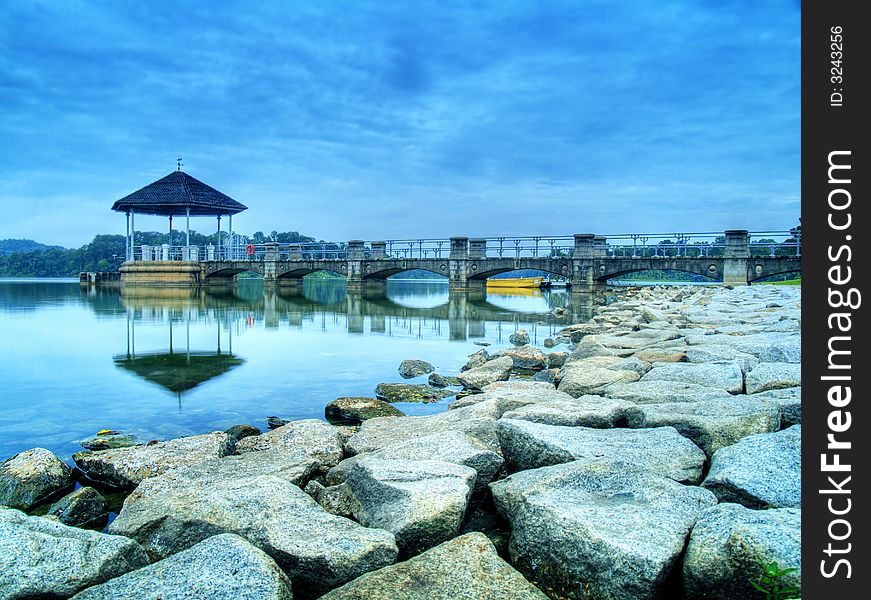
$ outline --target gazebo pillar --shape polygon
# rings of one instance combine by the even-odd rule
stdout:
[[[228,259],[232,261],[235,257],[233,255],[233,241],[232,237],[233,233],[232,220],[232,214],[228,214],[228,245],[227,243],[228,250]]]
[[[131,256],[130,251],[130,212],[126,210],[126,224],[125,247],[125,261],[129,261]]]
[[[172,244],[172,232],[173,230],[172,225],[172,221],[173,217],[170,213],[169,218],[169,234],[168,243],[171,250]]]
[[[186,246],[190,247],[190,207],[186,207]]]
[[[220,222],[221,220],[221,216],[219,213],[217,216],[217,252],[218,258],[220,261],[221,243],[221,226]]]
[[[135,212],[131,210],[130,215],[130,247],[131,251],[130,258],[131,261],[135,261],[135,220],[134,218]]]

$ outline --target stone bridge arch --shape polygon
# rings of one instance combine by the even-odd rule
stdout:
[[[723,259],[711,258],[706,260],[697,258],[685,259],[639,258],[622,260],[613,258],[605,262],[599,262],[593,266],[593,279],[598,282],[603,282],[627,274],[653,270],[683,272],[704,277],[713,281],[723,281]]]

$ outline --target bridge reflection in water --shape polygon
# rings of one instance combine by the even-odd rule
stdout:
[[[595,304],[603,300],[595,296],[571,294],[561,290],[513,290],[490,293],[449,291],[444,283],[416,283],[392,282],[387,287],[368,290],[347,290],[342,282],[315,280],[297,288],[266,287],[255,281],[222,288],[157,288],[153,287],[91,288],[85,292],[94,310],[104,313],[127,313],[132,322],[166,323],[192,321],[215,323],[217,340],[225,331],[241,333],[248,327],[318,329],[324,331],[345,331],[349,333],[410,337],[439,337],[454,340],[472,340],[497,335],[496,340],[505,341],[521,325],[531,328],[530,335],[538,343],[568,324],[584,322],[591,318]]]

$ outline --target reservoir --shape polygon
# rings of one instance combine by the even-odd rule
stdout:
[[[588,320],[594,311],[591,297],[558,290],[502,290],[484,295],[448,292],[446,281],[389,281],[382,289],[348,292],[342,280],[306,280],[302,289],[267,288],[258,280],[244,280],[230,288],[130,288],[81,286],[75,280],[0,280],[0,338],[4,352],[0,370],[0,460],[32,447],[45,447],[65,460],[81,448],[76,442],[106,428],[133,433],[144,442],[205,433],[244,423],[266,430],[266,416],[288,419],[324,418],[324,405],[340,396],[373,396],[378,383],[426,383],[426,376],[404,380],[396,370],[403,359],[428,360],[441,375],[456,375],[469,356],[488,343],[492,349],[509,345],[508,336],[524,327],[537,347],[564,326]],[[395,406],[410,416],[445,411],[453,397],[429,404],[399,403]]]

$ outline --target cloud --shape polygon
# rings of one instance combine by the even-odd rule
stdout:
[[[114,200],[166,174],[183,155],[187,171],[251,207],[233,222],[240,231],[294,229],[324,239],[589,231],[723,229],[742,226],[784,229],[797,223],[800,182],[800,12],[794,2],[642,2],[628,2],[382,3],[370,2],[222,4],[220,8],[193,3],[6,3],[0,21],[0,195],[5,214],[0,237],[32,237],[48,243],[79,245],[121,219],[108,210]],[[59,220],[76,206],[83,218]]]

